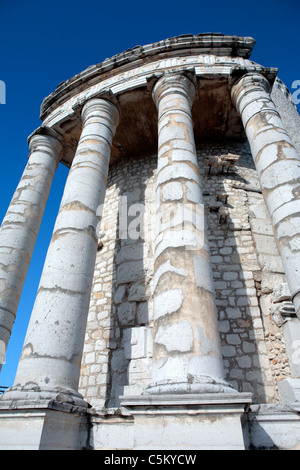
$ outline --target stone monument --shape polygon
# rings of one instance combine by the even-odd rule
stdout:
[[[7,346],[55,171],[59,164],[70,168],[30,320],[14,384],[0,399],[0,449],[293,449],[300,445],[300,164],[300,116],[285,85],[277,78],[277,69],[265,67],[249,60],[255,41],[251,38],[215,34],[183,35],[126,51],[87,69],[59,86],[41,105],[41,125],[29,138],[30,157],[0,230],[0,341]]]

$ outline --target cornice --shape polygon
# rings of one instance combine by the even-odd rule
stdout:
[[[239,57],[247,60],[250,56],[256,41],[250,37],[229,36],[218,33],[212,34],[183,35],[143,46],[137,46],[107,59],[100,63],[89,67],[85,70],[59,85],[54,92],[44,99],[41,108],[41,119],[43,120],[51,111],[55,102],[59,101],[60,104],[68,99],[78,87],[87,86],[97,82],[101,76],[110,72],[113,74],[116,69],[119,71],[132,69],[149,60],[162,57],[167,58],[175,55],[184,56],[195,54],[211,55],[223,57]]]

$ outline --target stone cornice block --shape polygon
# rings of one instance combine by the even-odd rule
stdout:
[[[118,68],[133,68],[144,62],[146,58],[150,58],[156,55],[166,54],[171,57],[174,53],[178,55],[183,54],[185,50],[193,50],[196,54],[200,54],[222,56],[240,57],[246,59],[250,57],[256,41],[250,37],[227,36],[220,33],[205,34],[195,35],[184,35],[168,39],[147,45],[134,47],[112,57],[98,64],[89,67],[85,70],[66,81],[58,85],[55,91],[45,98],[41,106],[41,118],[45,117],[48,113],[48,109],[55,103],[65,99],[65,95],[71,93],[74,89],[99,80],[99,76],[103,75]]]
[[[78,99],[76,103],[72,106],[72,108],[77,117],[81,118],[81,113],[84,106],[89,100],[94,99],[101,99],[112,102],[117,108],[120,113],[120,108],[119,103],[116,97],[112,92],[110,89],[106,89],[104,90],[103,90],[99,93],[91,97],[87,97],[83,99]]]

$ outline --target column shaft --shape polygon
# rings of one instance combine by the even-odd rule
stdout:
[[[99,220],[97,210],[104,200],[112,140],[118,121],[118,109],[112,102],[105,99],[92,99],[85,104],[82,111],[83,129],[66,184],[60,208],[45,263],[22,354],[13,388],[5,394],[9,399],[9,394],[20,392],[30,398],[37,390],[42,398],[56,398],[59,391],[63,392],[64,401],[77,400],[81,403],[81,396],[77,393],[86,325],[98,240],[96,230]]]
[[[158,150],[158,169],[156,187],[156,231],[154,281],[154,343],[152,384],[148,391],[153,394],[168,393],[187,393],[232,391],[224,380],[222,358],[216,312],[214,291],[206,229],[202,192],[192,125],[191,108],[195,87],[192,81],[185,75],[165,75],[156,84],[153,90],[153,97],[158,109],[158,129],[159,133]]]
[[[48,130],[42,127],[37,130],[31,137],[29,142],[30,152],[28,162],[1,226],[0,233],[0,370],[2,362],[1,358],[5,352],[15,318],[21,294],[44,212],[54,175],[56,169],[62,153],[62,145],[59,139],[54,136],[54,131],[47,135]]]
[[[300,157],[286,130],[279,114],[270,96],[270,86],[267,80],[260,74],[246,74],[232,87],[232,97],[237,110],[241,116],[259,177],[262,191],[272,220],[274,231],[285,272],[298,317],[300,319],[300,176]]]

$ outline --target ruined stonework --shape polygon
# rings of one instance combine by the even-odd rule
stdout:
[[[277,382],[289,376],[290,372],[285,343],[281,330],[272,316],[271,305],[273,286],[285,281],[283,270],[274,239],[248,145],[244,143],[235,144],[222,142],[217,145],[212,143],[199,146],[197,153],[203,179],[203,189],[208,225],[209,242],[224,363],[227,378],[237,390],[251,392],[256,403],[271,403],[278,402]],[[94,407],[120,407],[119,397],[128,386],[140,394],[151,379],[153,308],[153,246],[154,218],[153,209],[157,155],[122,161],[117,167],[111,170],[107,189],[100,234],[100,244],[96,262],[81,375],[80,391]],[[124,213],[134,203],[145,203],[143,238],[118,240],[119,200],[120,196],[124,198]],[[229,154],[239,155],[239,160],[231,170],[207,166],[210,158]],[[128,219],[129,223],[139,217],[139,213]],[[222,208],[226,208],[226,215],[222,217]]]
[[[41,105],[42,126],[29,139],[31,153],[29,163],[0,229],[1,270],[0,339],[7,344],[55,166],[60,162],[70,168],[14,385],[0,399],[0,448],[153,449],[295,449],[300,444],[300,271],[300,201],[299,114],[285,85],[277,78],[277,70],[249,61],[255,40],[215,34],[179,37],[127,51],[90,68],[60,85]],[[17,269],[6,270],[7,263],[17,267],[17,254],[25,252],[24,260]],[[33,229],[26,219],[38,207]],[[25,431],[28,422],[35,432],[30,438]]]

